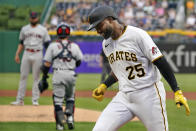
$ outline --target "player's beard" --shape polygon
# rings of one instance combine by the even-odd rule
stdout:
[[[105,30],[105,32],[103,34],[104,39],[108,39],[111,35],[113,31],[112,28],[113,27],[108,26]]]
[[[38,21],[34,22],[31,22],[31,25],[34,26],[38,24]]]

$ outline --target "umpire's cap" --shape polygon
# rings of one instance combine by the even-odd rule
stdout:
[[[70,35],[70,27],[66,24],[60,24],[59,26],[58,24],[57,31],[57,36],[60,38],[64,38]]]
[[[112,8],[108,6],[99,6],[101,7],[97,7],[90,12],[88,16],[88,21],[90,24],[89,29],[88,27],[88,31],[89,31],[94,28],[102,21],[107,17],[114,17],[112,18],[117,19],[117,16],[113,9],[114,8]]]

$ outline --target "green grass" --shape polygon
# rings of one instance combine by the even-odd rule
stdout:
[[[17,128],[17,131],[56,131],[55,126],[56,128],[55,123],[51,123],[41,122],[42,123],[35,122],[37,123],[33,122],[4,122],[0,123],[0,130],[3,131],[16,131]],[[73,131],[88,131],[88,130],[93,128],[94,124],[95,123],[81,122],[82,123],[77,122],[76,124],[75,122],[75,130]]]
[[[106,106],[111,100],[111,98],[106,98],[101,102],[99,102],[92,98],[76,98],[76,107],[81,108],[89,109],[98,110],[100,111],[104,109]],[[9,105],[11,102],[16,100],[16,98],[14,97],[0,97],[0,105]],[[41,97],[39,100],[39,104],[42,105],[53,105],[52,98],[53,97]],[[32,104],[31,99],[31,97],[25,97],[24,102],[25,105],[30,105]]]
[[[169,122],[170,127],[172,130],[180,128],[179,129],[179,131],[184,129],[184,131],[191,131],[191,129],[192,129],[196,130],[196,124],[195,126],[196,117],[195,119],[196,113],[196,101],[192,100],[188,100],[191,111],[191,115],[187,117],[185,114],[185,110],[183,106],[181,109],[177,109],[175,104],[173,100],[167,100],[167,110]],[[106,98],[101,102],[99,102],[91,98],[77,98],[76,101],[76,107],[88,109],[97,110],[102,111],[107,105],[111,100],[111,98]],[[16,99],[13,97],[0,97],[0,104],[3,105],[7,105],[7,104]],[[41,98],[40,99],[40,104],[43,105],[52,105],[52,99],[49,97],[43,97]],[[25,100],[25,105],[31,105],[31,99],[30,97],[26,97]],[[182,126],[178,127],[180,126],[178,125],[184,125]],[[189,130],[187,129],[192,128]]]
[[[77,78],[76,85],[76,90],[92,90],[99,85],[101,76],[100,74],[79,74]],[[13,90],[17,90],[20,78],[20,74],[18,73],[0,73],[0,80],[1,86],[0,84],[0,89]],[[31,90],[32,88],[33,83],[33,79],[32,74],[29,74],[27,82],[27,90]],[[50,73],[49,77],[50,76],[48,80],[49,84],[49,90],[53,89],[52,88],[52,76]]]
[[[189,100],[189,104],[191,109],[191,115],[186,117],[184,107],[180,109],[177,109],[175,104],[173,100],[167,100],[167,111],[168,115],[169,127],[170,131],[195,131],[196,129],[196,124],[195,126],[196,117],[195,119],[196,113],[196,101]],[[38,123],[30,122],[26,123],[20,122],[0,122],[0,130],[3,131],[15,131],[15,129],[18,129],[24,131],[50,131],[54,130],[56,124],[52,123]],[[102,102],[98,102],[91,99],[87,100],[87,98],[78,98],[76,103],[76,107],[92,109],[100,110],[100,111],[104,109],[107,104],[111,99],[107,99]],[[138,122],[129,122],[120,129],[119,131],[144,131],[145,129],[142,123]],[[94,123],[77,122],[75,131],[91,131],[94,125]],[[3,100],[6,101],[10,101],[8,100]],[[87,101],[86,103],[83,101]]]
[[[184,107],[178,110],[175,105],[173,100],[167,100],[167,111],[168,115],[169,127],[170,131],[195,131],[196,129],[195,120],[196,122],[196,101],[188,100],[191,111],[191,115],[187,117],[185,113]],[[51,123],[41,122],[43,123],[35,122],[0,122],[0,131],[13,131],[17,130],[26,131],[55,131],[55,123]],[[100,74],[79,74],[76,85],[76,90],[91,90],[95,88],[99,84],[100,80]],[[101,102],[96,101],[92,98],[76,98],[76,107],[80,108],[91,109],[101,111],[104,109],[111,100],[111,98],[106,98]],[[17,73],[0,73],[0,89],[14,90],[18,90],[19,74]],[[196,83],[195,78],[196,78],[196,74],[176,74],[177,82],[178,80],[179,85],[183,91],[196,91],[195,87]],[[141,122],[129,122],[118,131],[142,131],[146,130]],[[75,131],[91,131],[95,123],[81,122],[76,122],[76,127]],[[15,100],[15,97],[0,97],[0,105],[6,105]],[[39,101],[41,105],[52,105],[52,97],[41,97]],[[31,90],[32,80],[32,75],[29,76],[27,87],[28,90]],[[31,97],[25,97],[25,105],[31,105]],[[171,90],[163,78],[163,80],[166,90],[171,91]],[[50,77],[50,84],[51,86],[51,75]],[[52,89],[50,86],[50,90]]]
[[[1,131],[16,131],[16,128],[19,131],[56,131],[55,128],[55,123],[48,123],[44,122],[40,123],[30,122],[2,122],[1,121],[0,126]],[[129,122],[118,131],[144,131],[145,129],[143,125],[139,122]],[[93,128],[95,123],[85,122],[76,122],[75,125],[75,129],[72,131],[92,131]]]
[[[99,85],[100,81],[101,74],[79,74],[76,83],[76,90],[92,90]],[[18,90],[19,76],[20,78],[19,73],[0,73],[0,80],[1,86],[0,84],[0,89],[13,90]],[[183,91],[196,91],[195,84],[196,86],[196,79],[195,81],[196,75],[196,74],[176,74],[176,77],[180,87]],[[31,90],[32,86],[32,74],[30,74],[28,80],[27,85],[27,89],[30,90]],[[166,81],[163,79],[164,84],[167,91],[171,91],[171,90]],[[52,89],[51,85],[51,80],[52,76],[50,75],[49,82],[50,88],[49,86],[50,91]],[[112,88],[114,89],[109,89],[112,90],[116,90],[116,88]],[[113,86],[113,87],[117,87],[117,84]]]
[[[189,103],[190,108],[191,112],[190,116],[186,116],[185,113],[185,109],[186,108],[182,107],[179,109],[177,109],[176,105],[175,105],[173,100],[167,100],[167,112],[168,116],[169,126],[170,131],[196,131],[196,127],[195,123],[196,119],[196,101],[190,100],[188,101]]]
[[[179,87],[184,91],[196,91],[196,85],[195,87],[196,83],[196,74],[175,74],[178,84]],[[165,79],[162,79],[163,82],[166,90],[169,91],[171,91],[171,89]]]
[[[111,100],[113,98],[103,98],[105,99],[101,102],[99,102],[92,98],[76,98],[76,107],[90,109],[102,111]],[[177,113],[181,113],[180,117],[182,114],[184,117],[184,111],[181,111],[185,108],[180,109],[180,111],[178,109],[177,111],[176,107],[174,103],[174,100],[167,100],[167,109],[168,113],[172,112],[174,116]],[[7,105],[11,102],[15,100],[15,97],[0,97],[0,105]],[[40,104],[43,105],[52,105],[52,97],[41,97],[39,101]],[[196,117],[196,101],[192,100],[189,100],[189,105],[191,109],[192,114],[194,114]],[[31,105],[31,97],[25,97],[24,101],[25,103],[25,105]],[[194,115],[190,115],[192,116]]]
[[[167,100],[167,110],[169,123],[169,127],[171,131],[192,131],[196,130],[196,124],[195,126],[196,117],[195,119],[196,113],[196,101],[190,100],[189,101],[189,105],[191,110],[191,114],[190,116],[186,116],[184,107],[180,108],[182,109],[177,109],[175,104],[173,100]],[[102,111],[111,100],[111,98],[106,98],[101,102],[99,102],[91,98],[77,98],[76,101],[76,107],[88,109],[90,109]],[[49,124],[48,128],[43,122],[43,125],[38,123],[33,123],[33,125],[30,123],[21,123],[13,123],[9,124],[5,123],[0,123],[0,129],[5,129],[5,131],[9,131],[7,128],[10,128],[10,131],[13,130],[15,129],[15,124],[19,124],[19,128],[23,128],[27,131],[31,131],[31,127],[33,131],[34,130],[38,129],[40,126],[40,129],[46,130],[46,129],[50,131],[54,129],[54,124]],[[130,128],[134,131],[143,131],[144,129],[143,125],[139,122],[135,122],[133,123],[129,123],[124,126],[119,130],[122,131],[129,131]],[[0,97],[0,104],[2,105],[6,105],[10,103],[11,101],[15,100],[15,97]],[[40,99],[40,104],[43,105],[52,105],[52,99],[49,97],[43,97],[41,98]],[[84,125],[84,123],[78,123],[78,126],[84,126],[84,128],[88,129],[92,129],[93,123],[89,123]],[[31,105],[31,97],[26,97],[25,100],[25,105]],[[29,130],[26,129],[28,129],[29,125],[30,126]]]

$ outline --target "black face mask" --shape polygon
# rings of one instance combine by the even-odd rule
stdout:
[[[113,31],[112,28],[113,27],[108,26],[105,31],[104,33],[104,37],[103,35],[104,39],[108,39],[111,35]]]

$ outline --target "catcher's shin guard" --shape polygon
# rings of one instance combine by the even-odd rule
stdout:
[[[66,122],[66,121],[63,111],[57,111],[56,114],[57,119],[60,124],[65,124]]]
[[[74,129],[74,110],[75,106],[74,108],[75,104],[74,106],[75,101],[71,100],[67,101],[66,102],[66,108],[65,113],[67,117],[67,123],[68,127],[70,130]]]
[[[70,115],[74,114],[75,106],[75,101],[71,100],[67,101],[66,102],[66,108],[65,113],[66,115]]]
[[[61,124],[62,125],[66,123],[66,120],[62,109],[59,105],[55,105],[55,116],[56,122],[57,124]]]

